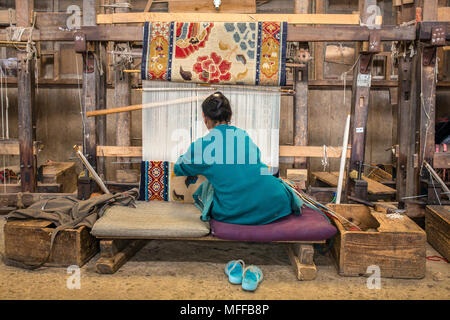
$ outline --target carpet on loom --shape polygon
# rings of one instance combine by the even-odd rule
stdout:
[[[201,176],[191,177],[175,176],[173,169],[174,163],[166,161],[141,161],[140,193],[139,200],[146,201],[150,201],[154,200],[159,201],[167,201],[176,202],[193,203],[194,201],[192,196],[200,185],[206,180],[205,177]]]
[[[180,82],[228,84],[238,84],[272,86],[283,86],[286,82],[285,66],[286,58],[287,22],[242,22],[238,23],[222,22],[146,22],[144,28],[144,40],[141,76],[143,80],[160,80]]]

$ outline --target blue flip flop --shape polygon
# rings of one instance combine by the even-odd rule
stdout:
[[[242,283],[242,289],[248,291],[255,291],[257,288],[259,284],[263,279],[263,273],[257,266],[251,265],[244,269]]]
[[[233,261],[229,261],[225,267],[225,274],[228,275],[228,279],[230,283],[235,284],[241,284],[242,282],[243,269],[245,268],[245,264],[243,260],[231,260]]]

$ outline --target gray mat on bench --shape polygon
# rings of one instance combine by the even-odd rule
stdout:
[[[136,204],[137,208],[119,206],[115,206],[108,209],[103,216],[95,223],[91,232],[96,237],[104,237],[150,238],[191,238],[202,237],[208,235],[210,231],[209,223],[205,222],[200,219],[201,212],[192,204],[154,201],[146,202],[138,201]]]

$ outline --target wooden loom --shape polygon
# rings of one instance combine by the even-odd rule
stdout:
[[[84,52],[83,70],[89,70],[83,74],[83,105],[88,113],[105,108],[106,95],[105,80],[98,71],[97,64],[104,62],[103,57],[97,62],[93,52],[104,52],[104,41],[126,42],[131,41],[142,41],[142,31],[140,27],[128,26],[114,26],[108,24],[140,22],[149,19],[162,20],[166,15],[153,13],[143,14],[125,13],[95,16],[95,1],[84,1],[83,27],[79,31],[85,35],[86,42],[93,44],[90,50]],[[446,38],[449,39],[450,27],[449,22],[421,22],[418,26],[388,27],[372,30],[362,26],[348,26],[314,27],[301,24],[331,24],[350,18],[353,24],[358,24],[357,15],[341,16],[293,14],[295,15],[283,15],[282,20],[291,21],[288,32],[288,41],[314,42],[331,41],[353,41],[366,42],[372,39],[376,43],[383,41],[415,41],[430,42],[433,28],[443,25],[446,30]],[[322,157],[321,147],[307,146],[307,108],[308,72],[307,68],[294,68],[294,80],[292,84],[295,91],[294,104],[295,127],[294,134],[295,146],[280,146],[280,156],[293,157],[296,168],[306,168],[306,157]],[[31,178],[22,180],[22,190],[36,192],[35,174],[37,170],[33,164],[32,111],[32,80],[30,69],[24,68],[20,73],[17,83],[19,90],[19,122],[24,129],[19,138],[21,164],[23,164],[23,174]],[[125,145],[116,147],[106,146],[105,122],[103,118],[87,118],[85,141],[86,151],[90,163],[101,172],[102,156],[121,157],[139,157],[139,150],[130,146],[128,141],[124,141]],[[354,100],[351,105],[354,107],[363,100],[362,109],[352,108],[353,117],[366,129],[369,88],[361,90],[355,82],[352,86]],[[101,240],[105,247],[103,257],[107,256],[114,261],[125,261],[134,250],[124,251],[129,242],[123,241],[116,245],[112,241],[108,248],[108,240]],[[36,41],[71,41],[75,38],[73,32],[48,30],[44,29],[33,32],[32,39]],[[17,1],[16,10],[18,25],[29,26],[30,22],[28,18],[33,9],[32,1]],[[378,49],[374,48],[361,54],[363,63],[359,62],[354,75],[370,73],[370,61]],[[412,155],[413,151],[409,149],[405,150],[400,143],[399,160],[400,171],[412,179],[416,176],[410,164],[406,167],[403,160]],[[353,166],[359,161],[363,161],[364,139],[353,138],[352,143],[351,162]],[[400,139],[409,139],[409,133],[412,129],[408,127],[405,118],[407,111],[399,112],[400,129],[399,134]],[[126,137],[129,130],[129,117],[125,112],[120,119],[117,134]],[[412,85],[407,79],[413,79],[413,75],[406,72],[400,75],[400,91],[411,91]],[[397,180],[397,188],[403,196],[413,192],[404,190],[409,184],[402,177]],[[232,19],[274,19],[274,15],[262,17],[251,14],[237,17],[234,13]],[[122,79],[124,86],[115,87],[125,102],[129,91],[124,89],[128,84],[127,80]],[[399,94],[399,111],[410,107],[411,101],[403,99],[404,95]],[[436,86],[435,82],[429,82],[427,77],[422,76],[422,80],[428,88],[428,94],[432,94]],[[405,60],[403,70],[407,70],[416,62]],[[6,195],[7,201],[15,201],[17,197]],[[4,40],[6,36],[4,32],[0,32],[0,40]],[[135,241],[131,248],[139,248]],[[295,250],[298,258],[302,250]],[[334,85],[330,81],[324,85]],[[429,159],[429,150],[425,158]],[[433,17],[427,20],[437,20]],[[362,15],[361,20],[366,21]]]

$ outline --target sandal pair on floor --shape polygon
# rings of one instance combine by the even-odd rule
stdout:
[[[225,267],[225,273],[228,277],[229,282],[233,284],[242,284],[242,289],[248,291],[255,291],[260,283],[263,279],[263,273],[257,266],[251,265],[245,268],[245,264],[243,260],[231,260]]]

